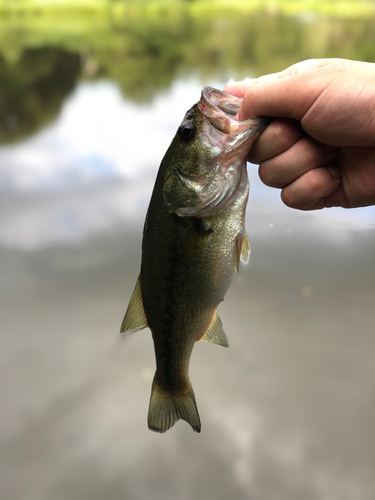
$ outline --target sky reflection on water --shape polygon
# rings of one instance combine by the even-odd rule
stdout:
[[[93,233],[115,225],[121,219],[138,224],[143,222],[153,184],[159,164],[185,112],[199,97],[202,86],[201,82],[193,79],[187,82],[176,81],[169,93],[158,96],[150,106],[137,105],[123,99],[119,87],[113,82],[107,81],[80,84],[64,104],[60,114],[55,123],[24,142],[0,148],[0,187],[7,210],[0,215],[0,241],[9,246],[33,249],[57,242],[77,242]],[[329,233],[333,237],[341,231],[373,228],[375,211],[373,207],[347,211],[335,209],[304,214],[291,211],[282,205],[279,198],[279,191],[267,188],[257,178],[256,167],[250,165],[251,199],[260,201],[270,208],[270,224],[274,218],[273,210],[286,211],[291,217],[321,224],[337,231]],[[218,81],[217,87],[222,88],[224,84]],[[104,196],[100,193],[105,186],[106,190]],[[108,189],[114,190],[108,197]]]
[[[193,79],[177,83],[146,107],[124,101],[115,82],[81,83],[66,101],[56,122],[26,141],[0,148],[0,241],[2,280],[0,288],[2,332],[0,343],[2,377],[0,381],[2,423],[0,427],[1,498],[28,500],[162,499],[347,500],[373,500],[375,493],[374,365],[375,333],[374,207],[349,211],[337,209],[305,213],[283,207],[278,192],[261,185],[255,167],[250,165],[251,192],[246,221],[252,247],[251,265],[242,267],[219,311],[231,345],[228,350],[202,342],[193,349],[191,374],[202,421],[202,432],[199,436],[181,421],[163,437],[147,431],[146,418],[154,361],[150,332],[145,330],[120,341],[118,329],[139,270],[142,225],[158,166],[186,110],[199,98],[202,82]]]

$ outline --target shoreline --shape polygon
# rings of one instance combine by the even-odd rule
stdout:
[[[175,15],[188,14],[195,18],[206,15],[254,15],[299,17],[306,21],[318,17],[328,17],[357,19],[375,16],[375,4],[364,0],[352,0],[344,2],[338,0],[329,2],[308,0],[302,0],[298,2],[291,0],[256,0],[252,2],[238,1],[234,3],[228,0],[217,2],[211,0],[183,2],[173,2],[166,0],[159,2],[152,0],[137,4],[120,1],[114,1],[110,3],[105,0],[80,0],[76,1],[70,0],[31,0],[20,2],[16,4],[7,0],[0,0],[0,17],[21,19],[25,17],[47,17],[54,18],[62,15],[68,17],[86,15],[93,17],[109,17],[117,22],[129,16],[134,17],[140,15],[154,17],[162,16],[167,13]]]

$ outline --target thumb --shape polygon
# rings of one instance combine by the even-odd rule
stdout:
[[[318,99],[327,87],[327,81],[323,78],[319,78],[315,75],[310,75],[309,72],[304,72],[282,78],[256,81],[246,88],[246,92],[244,96],[239,114],[239,120],[244,120],[261,116],[281,117],[290,118],[300,121],[311,107]]]
[[[257,79],[228,84],[224,91],[243,98],[242,106],[239,115],[239,119],[244,120],[261,116],[284,117],[300,120],[325,89],[330,82],[327,78],[327,67],[339,61],[330,59],[320,59],[303,61],[292,66],[281,72],[263,76]]]

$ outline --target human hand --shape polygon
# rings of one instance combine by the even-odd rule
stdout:
[[[350,208],[375,204],[375,64],[339,59],[304,60],[277,74],[263,76],[248,83],[242,82],[226,85],[225,91],[244,99],[239,114],[240,120],[265,116],[275,117],[263,134],[254,142],[248,158],[250,162],[259,164],[259,176],[266,185],[282,189],[281,198],[287,206],[304,210],[309,210],[335,206]]]

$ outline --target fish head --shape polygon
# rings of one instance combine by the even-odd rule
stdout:
[[[239,121],[238,114],[242,99],[211,87],[204,87],[200,101],[188,110],[179,128],[163,161],[167,162],[164,179],[163,190],[164,200],[169,210],[181,216],[200,216],[219,210],[234,203],[246,191],[247,197],[248,185],[246,166],[246,158],[253,142],[265,129],[269,122],[269,118],[261,118]]]

